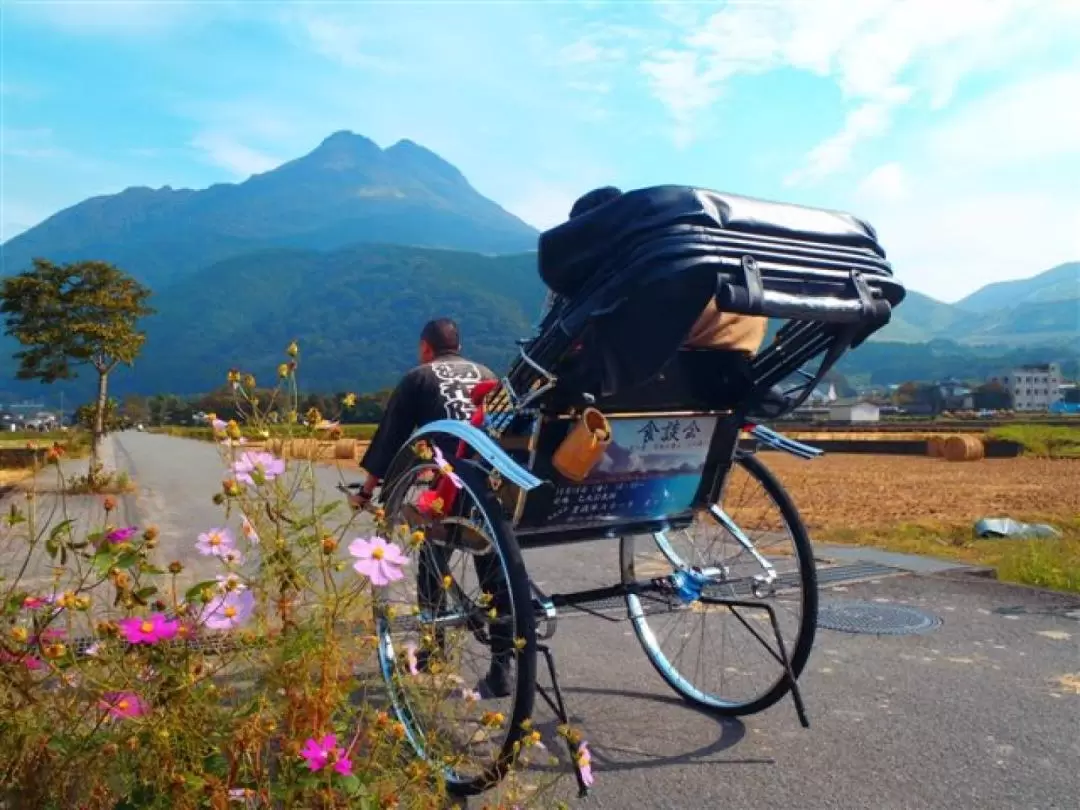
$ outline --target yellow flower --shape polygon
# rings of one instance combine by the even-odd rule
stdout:
[[[322,422],[322,414],[317,408],[313,407],[306,412],[306,419],[310,425],[317,425]]]
[[[234,420],[229,420],[226,427],[226,434],[230,439],[237,440],[241,437],[241,431],[238,423]]]
[[[12,628],[10,632],[12,637],[16,642],[25,643],[28,639],[28,630],[24,627],[19,626]]]
[[[514,639],[514,645],[515,649],[519,650],[523,650],[526,643],[524,638],[518,637]]]
[[[227,376],[227,380],[230,384],[234,384],[240,382],[240,372],[235,369],[230,369]]]
[[[448,589],[452,587],[454,581],[452,575],[445,575],[442,579],[442,585],[444,589]]]
[[[244,386],[250,389],[254,389],[256,386],[256,378],[251,374],[246,374],[243,379]]]
[[[289,356],[295,358],[299,352],[299,348],[297,342],[293,341],[288,345],[286,352]]]
[[[285,363],[280,363],[277,370],[279,378],[284,379],[288,377],[290,373],[289,365]]]
[[[343,406],[348,409],[352,408],[356,405],[357,399],[356,395],[353,393],[347,393],[344,397],[342,401]]]

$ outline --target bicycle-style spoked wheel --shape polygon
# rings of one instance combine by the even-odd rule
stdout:
[[[389,484],[384,502],[388,525],[418,539],[423,531],[424,541],[409,543],[406,577],[376,591],[375,615],[382,672],[394,710],[415,753],[442,773],[450,790],[460,795],[477,794],[501,780],[511,762],[534,706],[536,654],[535,625],[530,589],[519,548],[481,469],[463,461],[454,465],[461,484],[452,507],[443,514],[432,514],[429,504],[434,463],[420,461]]]
[[[687,530],[663,532],[649,537],[625,537],[621,543],[622,582],[627,584],[655,578],[673,586],[626,596],[635,632],[653,666],[672,688],[691,703],[721,715],[744,715],[761,711],[781,699],[791,688],[786,672],[776,655],[779,646],[766,610],[729,607],[717,600],[740,600],[772,606],[793,676],[797,678],[808,660],[816,628],[818,598],[815,565],[808,534],[790,497],[755,455],[738,453],[728,477],[720,503],[714,510],[701,512]]]

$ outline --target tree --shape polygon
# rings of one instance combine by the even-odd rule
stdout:
[[[6,318],[6,334],[15,337],[24,347],[13,356],[21,363],[16,375],[20,380],[36,379],[46,383],[76,378],[80,368],[89,364],[99,376],[90,463],[92,470],[97,468],[101,439],[104,434],[109,375],[118,364],[132,365],[145,341],[145,334],[138,329],[139,319],[155,313],[146,303],[152,292],[114,265],[99,261],[85,261],[59,265],[44,259],[34,259],[33,269],[3,279],[0,291],[0,311]]]
[[[102,421],[103,435],[117,430],[122,427],[123,421],[115,400],[109,397],[106,402]],[[98,417],[98,408],[96,402],[90,402],[77,407],[75,414],[75,421],[79,426],[92,431],[95,427]]]

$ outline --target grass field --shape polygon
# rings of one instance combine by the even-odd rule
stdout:
[[[186,438],[190,438],[208,441],[213,440],[213,433],[209,427],[176,426],[152,427],[150,432]],[[342,437],[363,440],[370,439],[378,426],[373,424],[341,425]],[[271,426],[268,430],[271,438],[305,438],[311,435],[306,428],[299,426],[283,426]]]
[[[955,463],[925,457],[830,454],[809,463],[778,452],[761,456],[789,490],[816,541],[877,546],[894,551],[928,555],[994,566],[1003,580],[1080,592],[1080,461],[1030,457]],[[973,536],[974,522],[985,517],[1011,517],[1020,521],[1049,523],[1063,532],[1062,539],[980,540]]]

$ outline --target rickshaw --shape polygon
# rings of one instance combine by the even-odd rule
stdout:
[[[426,531],[415,570],[406,569],[399,601],[385,594],[375,609],[380,664],[391,705],[414,754],[441,772],[453,793],[475,796],[498,783],[536,733],[531,720],[537,693],[552,708],[564,731],[569,723],[551,649],[545,644],[568,608],[628,620],[655,671],[685,702],[722,717],[756,714],[790,694],[802,727],[809,726],[797,683],[813,645],[818,601],[815,565],[808,533],[788,495],[754,452],[762,445],[809,460],[821,453],[763,425],[799,408],[842,356],[887,324],[905,295],[870,224],[848,214],[672,185],[635,190],[540,235],[537,270],[556,300],[531,337],[518,342],[516,358],[499,382],[473,388],[477,408],[470,422],[446,419],[422,426],[398,452],[378,497],[387,524]],[[573,556],[575,543],[602,540],[619,541],[618,584],[564,593],[546,593],[531,580],[522,552],[552,545]],[[683,348],[683,339],[710,299],[721,312],[768,317],[772,338],[756,355]],[[757,650],[766,670],[759,676],[738,667],[704,665],[706,624],[723,620],[747,637],[731,650]],[[512,673],[504,694],[486,697],[462,676],[464,658],[446,651],[448,633]],[[779,513],[778,525],[754,539],[727,502],[737,475]],[[591,779],[580,736],[565,732],[582,796]],[[432,700],[414,682],[433,673],[449,676],[456,689]],[[701,645],[694,665],[679,663],[663,642],[674,637],[680,651],[693,642]],[[693,622],[691,631],[665,635],[657,629],[662,617]],[[457,718],[447,707],[457,698],[477,716]],[[728,558],[713,551],[717,536],[735,552]],[[547,665],[548,686],[536,680],[540,658]],[[744,684],[747,689],[723,686],[725,676]],[[469,559],[479,584],[469,587]],[[783,537],[780,552],[765,550]]]

